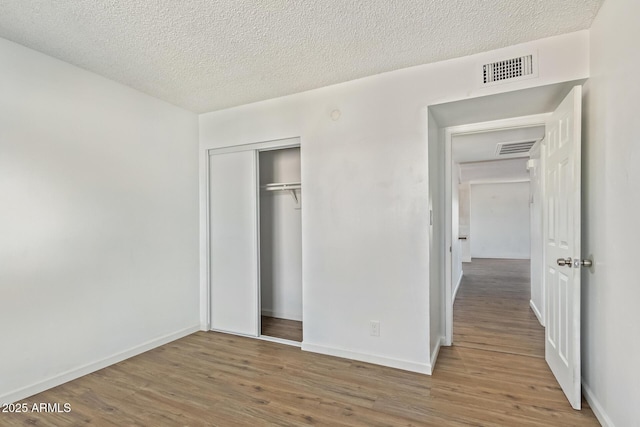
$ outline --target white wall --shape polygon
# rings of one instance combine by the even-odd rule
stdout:
[[[508,159],[477,161],[460,163],[460,185],[458,198],[459,210],[459,234],[467,236],[467,240],[460,241],[462,262],[472,262],[471,250],[473,235],[470,222],[471,184],[484,184],[511,181],[524,181],[530,179],[526,166],[527,158],[512,158]],[[487,139],[486,135],[499,135],[501,131],[492,131],[460,136],[455,135],[452,139],[452,148],[456,150],[458,157],[468,156],[465,150],[469,150],[471,145],[475,143],[484,144],[488,141],[493,141],[493,149],[495,145],[495,140]],[[526,128],[538,131],[539,127]],[[465,145],[461,148],[461,141],[466,141]],[[542,131],[544,135],[544,126]]]
[[[637,426],[640,415],[640,365],[637,360],[640,353],[640,290],[637,265],[639,235],[637,226],[640,215],[640,145],[638,138],[638,117],[640,53],[637,42],[640,38],[640,28],[637,18],[640,14],[640,3],[635,0],[604,1],[604,3],[591,29],[591,77],[585,88],[585,117],[583,153],[583,258],[593,257],[595,268],[591,271],[582,269],[582,352],[584,385],[596,411],[604,425]]]
[[[470,183],[464,183],[459,185],[459,189],[458,193],[459,199],[459,235],[466,237],[467,239],[461,241],[461,254],[462,262],[471,262],[471,254],[470,241],[471,237],[470,218]]]
[[[201,115],[200,120],[201,165],[205,165],[206,149],[300,136],[302,146],[302,180],[304,184],[304,205],[302,215],[304,349],[344,356],[421,371],[429,371],[430,328],[429,321],[429,178],[427,146],[428,130],[427,107],[431,104],[578,79],[588,76],[588,32],[584,31],[533,42],[489,53],[391,72],[294,95]],[[507,57],[534,50],[539,53],[539,78],[486,88],[477,88],[481,62],[498,55]],[[372,337],[369,332],[369,320],[380,320],[380,337]],[[206,175],[201,167],[201,201],[206,199]],[[206,272],[201,273],[202,295],[206,294]],[[201,206],[201,226],[206,224],[205,202]],[[206,252],[205,241],[201,239],[201,258]],[[203,320],[207,311],[202,307]]]
[[[263,315],[299,321],[302,321],[302,247],[301,212],[290,192],[278,192],[262,190],[260,198],[260,264],[261,286],[261,307]],[[288,149],[260,152],[260,186],[277,182],[300,182],[300,148]],[[301,201],[301,191],[296,191],[299,200]]]
[[[195,115],[98,76],[0,38],[0,295],[0,324],[4,326],[0,348],[0,402],[14,401],[198,329],[198,200],[197,119]]]
[[[529,182],[518,183],[472,184],[470,195],[470,222],[473,235],[471,242],[471,258],[491,258],[528,259],[530,254]]]
[[[460,165],[454,162],[452,172],[452,183],[451,187],[452,199],[452,266],[452,281],[451,279],[452,293],[454,296],[462,278],[462,242],[459,238],[460,234],[460,208],[459,204],[460,170]]]

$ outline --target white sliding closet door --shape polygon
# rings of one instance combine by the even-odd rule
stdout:
[[[238,152],[210,155],[209,160],[209,187],[210,237],[211,329],[254,336],[259,336],[258,323],[258,256],[256,151],[251,150]]]

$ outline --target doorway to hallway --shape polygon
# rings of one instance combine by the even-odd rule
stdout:
[[[436,221],[444,225],[444,237],[434,232],[431,241],[438,243],[443,242],[444,254],[443,261],[439,254],[432,256],[431,264],[438,266],[432,277],[441,273],[444,278],[442,289],[433,289],[432,293],[437,299],[439,290],[444,291],[444,317],[431,316],[436,328],[439,320],[444,319],[442,345],[453,344],[453,304],[462,274],[453,274],[459,272],[454,251],[459,247],[455,211],[455,168],[453,145],[453,137],[503,129],[545,125],[544,155],[540,163],[544,179],[542,206],[543,217],[542,238],[544,242],[543,268],[538,270],[545,278],[530,285],[542,284],[546,311],[538,311],[545,326],[545,359],[574,409],[581,409],[580,310],[580,267],[591,265],[591,260],[582,259],[580,252],[581,196],[581,117],[582,89],[579,82],[570,88],[555,87],[540,88],[547,98],[554,91],[546,106],[536,104],[533,115],[519,115],[514,113],[519,109],[507,110],[515,98],[531,108],[531,103],[526,90],[513,92],[510,97],[502,94],[457,101],[429,107],[429,156],[438,159],[444,158],[444,180],[436,161],[430,161],[430,179],[443,183],[434,190],[435,198],[431,201],[437,212],[440,207],[444,208],[444,218],[435,217]],[[514,141],[512,146],[520,148],[520,143],[529,141]],[[496,153],[503,153],[504,145],[496,148]],[[535,164],[535,160],[527,162],[527,167]],[[432,366],[437,355],[434,351]]]

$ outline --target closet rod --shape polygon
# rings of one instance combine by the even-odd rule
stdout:
[[[289,191],[296,204],[299,205],[299,200],[295,190],[301,190],[301,183],[297,182],[292,183],[273,183],[260,187],[268,191]]]

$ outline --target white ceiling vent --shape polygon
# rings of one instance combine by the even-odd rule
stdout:
[[[482,65],[482,82],[483,86],[505,83],[530,78],[537,77],[537,55],[531,54],[493,62]]]
[[[498,143],[496,149],[496,155],[500,156],[516,154],[528,153],[533,145],[536,143],[536,140],[529,141],[525,141],[508,143]]]

